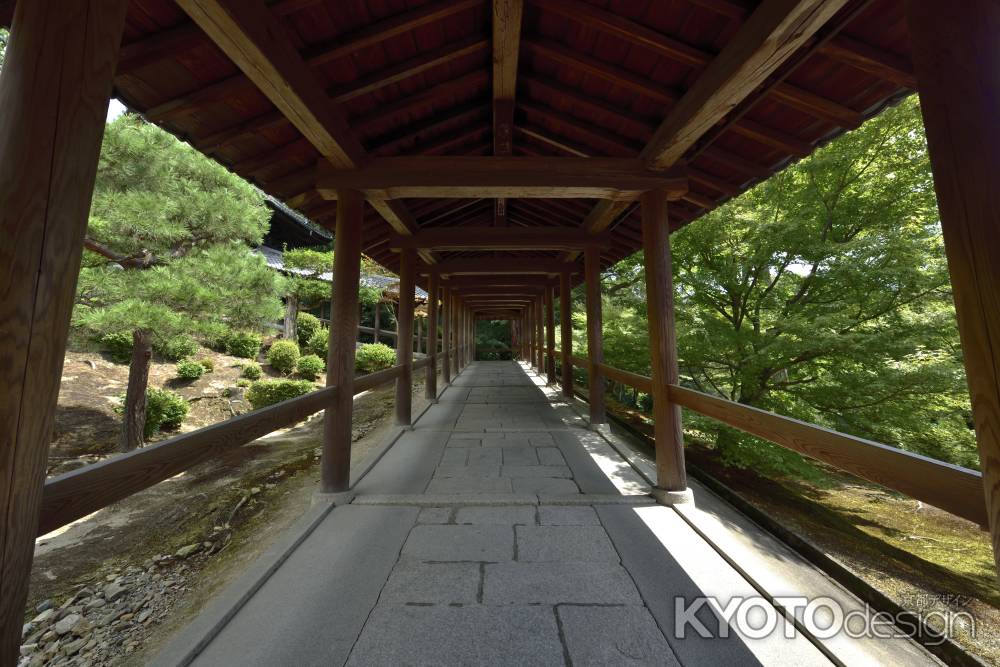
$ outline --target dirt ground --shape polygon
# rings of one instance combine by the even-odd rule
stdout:
[[[98,590],[107,582],[130,572],[153,571],[173,585],[145,596],[158,598],[153,614],[118,620],[95,637],[114,646],[94,648],[100,652],[94,664],[144,664],[168,636],[195,614],[214,593],[236,576],[307,509],[318,483],[322,417],[318,415],[292,428],[272,434],[176,476],[37,541],[26,619],[36,616],[39,605],[68,603],[81,589]],[[71,469],[116,453],[118,426],[115,404],[127,381],[127,368],[93,354],[73,352],[66,359],[49,473]],[[169,387],[191,400],[191,410],[182,430],[192,430],[250,408],[224,398],[221,390],[234,386],[240,372],[237,359],[204,350],[214,360],[216,369],[193,383],[174,382],[173,364],[153,364],[150,385]],[[356,397],[351,468],[363,465],[391,430],[394,390],[390,385]],[[423,372],[414,376],[414,415],[425,406],[422,396]],[[187,545],[200,545],[196,554],[182,558],[174,556]]]

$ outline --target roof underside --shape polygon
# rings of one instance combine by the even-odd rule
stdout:
[[[516,50],[516,87],[510,148],[512,156],[636,157],[677,102],[750,16],[757,3],[749,0],[526,0]],[[341,112],[355,138],[370,156],[494,155],[493,18],[489,0],[280,0],[268,3],[269,14]],[[914,89],[902,0],[848,0],[842,9],[768,78],[686,152],[690,190],[683,200],[670,203],[671,225],[684,225],[877,112]],[[315,165],[321,154],[173,0],[132,0],[114,91],[127,105],[319,223],[332,227],[337,203],[324,200],[315,189]],[[400,201],[418,228],[496,225],[496,202],[491,199],[408,199]],[[584,199],[514,199],[505,201],[506,226],[579,226],[597,202]],[[606,266],[641,248],[638,207],[629,205],[615,220],[601,262]],[[390,270],[398,270],[398,255],[388,247],[393,230],[378,212],[368,207],[363,251]],[[437,259],[487,257],[566,257],[565,251],[477,251],[436,251]]]

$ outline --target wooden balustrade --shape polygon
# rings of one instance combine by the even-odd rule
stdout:
[[[669,397],[672,402],[750,434],[929,504],[986,527],[988,523],[988,515],[982,493],[983,482],[981,473],[876,442],[853,436],[677,385],[669,385]],[[606,377],[651,394],[652,379],[599,363]],[[586,369],[590,366],[589,359],[571,356],[572,365]]]
[[[162,441],[158,443],[59,475],[45,481],[38,532],[42,535],[79,519],[217,456],[223,451],[247,444],[273,431],[293,425],[329,406],[337,391],[337,387],[328,387]],[[356,395],[393,381],[403,373],[403,366],[397,366],[356,378],[353,389]],[[430,364],[429,357],[412,362],[414,371]]]

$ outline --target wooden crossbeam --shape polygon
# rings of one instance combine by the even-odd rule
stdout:
[[[601,234],[589,234],[578,228],[547,228],[535,227],[529,228],[461,227],[459,228],[440,228],[422,229],[411,236],[394,235],[390,240],[390,247],[402,249],[408,248],[453,250],[474,249],[506,250],[531,249],[577,249],[593,245],[607,245],[609,238]]]
[[[425,274],[435,272],[445,275],[459,276],[464,275],[472,276],[483,275],[489,276],[498,282],[507,279],[512,275],[525,274],[536,280],[539,274],[554,275],[564,272],[580,273],[581,267],[577,264],[551,259],[516,257],[485,257],[465,259],[443,259],[432,267],[421,267],[420,271]]]
[[[492,98],[493,130],[493,154],[497,156],[510,156],[512,152],[515,96],[520,39],[523,10],[523,0],[492,0],[492,61],[493,65]],[[506,199],[497,199],[494,204],[494,225],[503,226],[507,225]]]
[[[618,158],[552,158],[433,156],[374,158],[360,168],[343,168],[325,161],[318,163],[317,188],[326,198],[335,198],[338,188],[362,190],[371,201],[412,197],[447,198],[517,197],[550,198],[590,198],[632,201],[646,190],[664,188],[675,200],[687,191],[687,178],[683,169],[657,171],[645,168],[636,159]]]

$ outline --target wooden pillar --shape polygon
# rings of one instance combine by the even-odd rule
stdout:
[[[461,317],[462,306],[460,297],[453,295],[453,318],[452,327],[454,338],[454,352],[453,356],[454,364],[454,372],[456,376],[462,371],[462,364],[461,350],[462,342]]]
[[[553,297],[553,288],[546,286],[545,291],[546,321],[547,340],[546,341],[546,355],[548,383],[553,385],[556,381],[555,358],[554,354],[555,344],[554,308]]]
[[[126,0],[38,0],[17,3],[0,84],[4,109],[0,120],[0,231],[0,332],[5,345],[0,355],[0,438],[4,459],[0,467],[0,625],[0,665],[17,665],[25,603],[38,523],[38,515],[71,314],[110,93],[127,4]]]
[[[415,334],[416,338],[415,342],[412,346],[414,352],[419,354],[422,350],[422,318],[415,318],[414,321]]]
[[[657,476],[657,487],[669,491],[682,491],[687,488],[686,479],[680,406],[670,402],[668,385],[678,383],[679,375],[675,333],[670,240],[666,192],[660,189],[644,193],[641,198],[642,231],[652,377],[652,390]]]
[[[442,355],[442,375],[445,385],[451,382],[451,328],[453,300],[451,290],[445,285],[441,290],[442,309],[441,313],[443,325],[442,326],[442,339],[441,343]]]
[[[545,308],[545,298],[544,293],[538,297],[536,304],[536,310],[538,321],[538,346],[539,350],[538,357],[538,366],[540,376],[546,373],[547,364],[546,359],[547,355],[546,350],[546,338],[545,329],[546,325]]]
[[[1000,170],[1000,39],[1000,6],[993,0],[966,0],[960,7],[932,0],[908,0],[908,19],[912,57],[917,79],[957,317],[976,433],[995,560],[1000,571],[1000,230],[1000,191],[995,183]]]
[[[535,344],[535,339],[533,333],[533,306],[529,303],[525,309],[525,331],[527,360],[530,367],[534,366],[535,360],[535,354],[534,350]]]
[[[437,273],[430,273],[428,280],[428,299],[427,303],[428,311],[427,350],[430,360],[426,367],[425,388],[425,398],[429,400],[437,400],[438,330],[438,277]]]
[[[561,344],[561,363],[562,391],[565,396],[573,397],[573,369],[571,360],[572,352],[572,319],[571,296],[570,274],[565,272],[560,275],[560,322]]]
[[[411,426],[413,339],[416,255],[414,249],[404,249],[400,254],[399,289],[399,299],[397,311],[397,327],[396,364],[404,366],[401,375],[396,379],[395,390],[395,416],[397,426]]]
[[[373,340],[374,343],[378,343],[380,335],[380,317],[381,305],[380,298],[374,303]]]
[[[321,493],[334,493],[346,491],[349,487],[353,405],[353,390],[355,366],[355,349],[359,312],[358,296],[361,252],[361,231],[363,226],[364,198],[359,191],[343,190],[338,192],[327,372],[327,386],[336,385],[337,391],[332,406],[326,409],[324,417],[323,448],[321,471]]]
[[[605,381],[603,372],[598,365],[603,363],[602,314],[600,275],[600,251],[598,246],[587,246],[585,253],[585,271],[587,324],[588,344],[590,421],[592,426],[606,424],[604,391]]]

